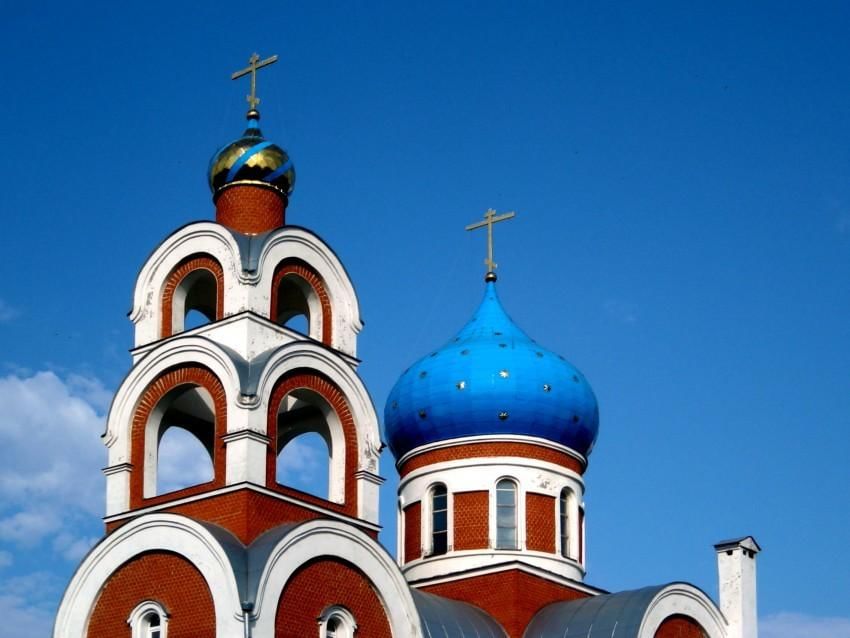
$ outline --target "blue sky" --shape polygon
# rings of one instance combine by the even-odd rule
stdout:
[[[360,339],[361,371],[379,410],[397,376],[416,358],[447,340],[468,318],[482,294],[484,239],[462,231],[489,207],[518,212],[497,234],[500,297],[516,322],[546,347],[563,354],[586,374],[601,404],[601,432],[587,475],[589,582],[613,590],[684,579],[716,595],[713,541],[753,533],[765,549],[759,561],[759,604],[766,638],[850,636],[850,572],[847,451],[850,437],[850,6],[841,2],[689,3],[274,3],[250,8],[210,1],[195,4],[6,4],[0,31],[5,87],[0,105],[0,212],[8,230],[0,238],[0,609],[27,637],[44,636],[63,587],[83,552],[101,534],[103,450],[98,437],[110,395],[128,369],[132,327],[126,318],[134,277],[150,251],[171,231],[189,221],[213,217],[204,171],[213,151],[242,131],[246,85],[228,80],[253,51],[282,58],[259,79],[263,132],[291,152],[299,176],[287,219],[316,231],[335,248],[355,281],[366,325]],[[382,502],[385,544],[394,545],[394,471],[387,455]]]

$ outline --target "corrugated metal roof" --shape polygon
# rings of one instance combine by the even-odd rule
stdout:
[[[570,601],[553,603],[545,607],[535,615],[524,634],[524,638],[636,638],[642,621],[649,604],[666,585],[661,585]]]
[[[482,610],[472,605],[412,589],[411,593],[422,623],[423,635],[427,638],[506,638],[507,634],[497,622]]]

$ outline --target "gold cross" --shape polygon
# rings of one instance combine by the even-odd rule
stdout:
[[[495,209],[488,209],[484,216],[485,221],[480,222],[469,225],[464,228],[468,231],[474,230],[486,226],[488,233],[488,256],[484,262],[488,269],[488,276],[492,274],[495,278],[494,270],[498,267],[493,258],[493,224],[515,217],[515,212],[510,212],[497,216]]]
[[[234,80],[251,73],[251,93],[246,98],[249,104],[251,110],[255,110],[260,101],[256,96],[256,73],[258,69],[269,65],[277,61],[278,56],[274,55],[266,59],[261,61],[257,53],[254,53],[249,59],[249,66],[232,74],[231,79]]]

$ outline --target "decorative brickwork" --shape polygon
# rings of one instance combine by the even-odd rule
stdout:
[[[347,401],[337,386],[320,374],[310,370],[297,370],[278,380],[271,394],[268,411],[267,434],[270,440],[267,461],[267,487],[289,494],[297,493],[299,498],[306,501],[313,500],[330,509],[357,517],[357,486],[355,474],[357,470],[357,441],[356,426]],[[344,488],[344,504],[339,504],[317,498],[277,484],[276,477],[277,423],[277,413],[282,400],[290,393],[299,389],[311,390],[323,398],[333,409],[342,426],[345,441]]]
[[[555,498],[541,494],[527,493],[526,498],[526,541],[527,549],[544,552],[556,553],[556,545]]]
[[[181,514],[193,519],[217,524],[227,529],[237,537],[243,544],[248,545],[264,532],[280,525],[326,517],[321,513],[300,505],[282,501],[274,497],[247,489],[240,489],[226,494],[214,494],[196,501],[166,507],[161,511]],[[132,519],[128,518],[106,524],[107,533],[111,533]],[[377,533],[365,527],[359,529],[377,540]]]
[[[516,570],[508,570],[503,572],[483,575],[465,579],[423,587],[424,591],[473,604],[483,609],[496,619],[507,632],[510,638],[521,638],[532,617],[545,606],[554,602],[572,600],[587,597],[586,593]]]
[[[138,402],[133,419],[131,438],[131,462],[133,466],[130,483],[130,510],[169,501],[224,486],[225,477],[225,445],[222,440],[227,428],[226,417],[226,396],[222,385],[216,376],[206,368],[198,366],[187,366],[172,369],[166,372],[149,385]],[[212,481],[165,494],[144,498],[145,429],[153,409],[168,392],[181,385],[199,386],[207,391],[213,399],[215,415],[213,454],[214,477]]]
[[[327,345],[332,345],[332,310],[329,296],[323,280],[313,268],[301,260],[291,259],[280,263],[276,268],[272,283],[270,309],[269,317],[273,322],[277,319],[280,285],[284,278],[294,276],[299,278],[312,288],[320,301],[322,316],[322,331],[321,342]]]
[[[422,553],[421,530],[421,502],[415,502],[404,508],[404,528],[405,532],[404,545],[404,562],[408,562],[420,558]]]
[[[215,200],[216,208],[216,221],[221,224],[238,232],[248,235],[254,235],[273,230],[284,225],[287,199],[282,193],[262,186],[244,185],[233,185],[219,192]]]
[[[151,552],[130,560],[113,573],[102,589],[89,621],[87,638],[130,638],[131,630],[127,623],[128,618],[137,605],[146,600],[155,600],[169,613],[168,638],[214,638],[216,634],[214,605],[210,591],[204,578],[196,568],[181,556],[167,552]]]
[[[344,607],[351,612],[357,624],[357,635],[366,638],[393,638],[386,612],[372,584],[359,569],[343,561],[325,557],[308,564],[297,571],[288,582],[280,598],[275,621],[275,638],[305,638],[318,635],[317,620],[328,607],[335,605]]]
[[[417,469],[436,463],[485,457],[518,457],[526,459],[535,459],[556,464],[582,474],[585,467],[578,459],[563,452],[531,443],[509,442],[470,442],[425,452],[413,456],[398,466],[399,475],[402,479],[409,473]]]
[[[218,320],[223,317],[223,272],[220,263],[209,255],[194,255],[185,259],[171,272],[166,280],[161,297],[161,339],[172,335],[173,307],[173,298],[175,290],[187,275],[198,270],[207,270],[214,276],[216,283],[215,315],[213,319]]]
[[[476,491],[472,492],[462,492],[453,494],[454,539],[453,544],[453,550],[485,549],[489,547],[489,493],[485,491]]]
[[[671,616],[663,621],[661,625],[655,634],[654,638],[705,638],[706,634],[700,625],[690,617],[682,616]]]

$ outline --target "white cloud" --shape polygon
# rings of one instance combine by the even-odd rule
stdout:
[[[840,617],[820,617],[788,612],[782,612],[761,618],[759,624],[759,633],[762,638],[850,638],[850,618]]]
[[[56,601],[61,591],[61,584],[55,576],[46,572],[37,572],[0,581],[0,616],[5,627],[14,627],[15,638],[40,638],[51,635]]]
[[[172,427],[167,430],[160,441],[158,464],[157,487],[157,493],[163,493],[209,481],[213,479],[213,468],[209,455],[196,437],[182,428]]]
[[[608,299],[603,306],[605,312],[617,321],[628,324],[636,323],[638,319],[637,308],[634,304],[620,299]]]
[[[13,564],[14,560],[12,554],[7,551],[0,551],[0,569],[7,567]]]
[[[103,388],[98,381],[77,376],[64,380],[52,372],[44,371],[29,375],[10,373],[0,379],[0,405],[3,409],[0,421],[0,540],[18,547],[30,547],[73,527],[81,521],[91,522],[102,515],[104,491],[100,469],[105,463],[105,454],[99,436],[103,429]],[[73,541],[56,547],[61,555],[77,557],[80,548],[72,550]]]
[[[10,321],[18,317],[20,313],[18,309],[11,306],[7,303],[4,300],[0,299],[0,322]]]

